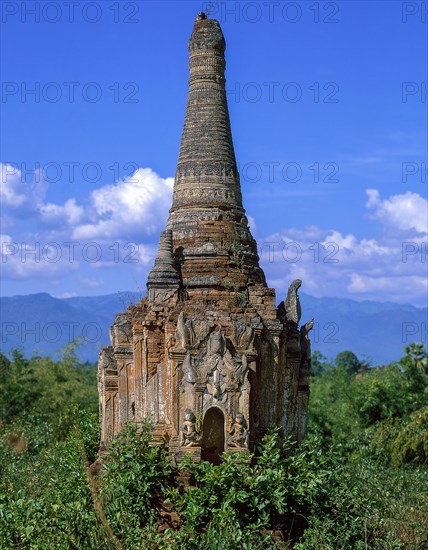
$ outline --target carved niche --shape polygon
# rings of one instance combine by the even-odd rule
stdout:
[[[197,417],[201,420],[212,406],[222,409],[226,421],[225,442],[228,447],[235,449],[248,449],[249,431],[245,417],[248,413],[250,384],[248,378],[249,360],[254,361],[253,355],[254,328],[244,323],[235,322],[231,337],[227,338],[221,328],[206,320],[194,319],[187,319],[182,311],[177,320],[175,336],[176,346],[172,353],[176,358],[179,377],[177,381],[180,416],[180,447],[198,447],[204,437],[203,429],[197,426]]]

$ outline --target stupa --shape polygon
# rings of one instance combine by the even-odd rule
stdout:
[[[305,437],[309,394],[311,321],[299,328],[301,314],[298,295],[301,280],[293,281],[285,299],[277,308],[275,290],[268,288],[242,202],[240,180],[235,157],[225,87],[225,41],[219,22],[200,13],[197,18],[188,44],[190,77],[186,111],[174,186],[172,204],[165,230],[161,233],[156,260],[147,280],[147,294],[140,303],[117,315],[110,332],[111,346],[101,350],[98,371],[102,444],[118,434],[126,422],[152,419],[154,441],[167,444],[177,463],[189,452],[195,460],[206,459],[216,463],[223,451],[250,451],[270,428],[279,427],[282,434],[292,434],[299,442]]]

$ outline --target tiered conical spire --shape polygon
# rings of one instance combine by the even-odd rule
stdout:
[[[201,13],[196,20],[189,44],[189,67],[190,71],[189,88],[185,119],[175,180],[172,206],[167,226],[173,232],[173,246],[174,254],[181,272],[183,286],[189,288],[223,287],[229,285],[231,278],[235,285],[244,287],[252,283],[265,283],[264,275],[259,266],[256,244],[248,228],[248,223],[242,204],[242,198],[232,138],[225,88],[225,40],[218,21],[207,18]]]
[[[226,98],[224,73],[225,69],[225,40],[218,21],[197,18],[189,43],[189,66],[190,74],[188,99],[175,182],[172,212],[184,206],[209,205],[218,205],[242,208],[242,201]]]

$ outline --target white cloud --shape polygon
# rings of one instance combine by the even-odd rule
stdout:
[[[93,191],[88,198],[88,204],[78,204],[75,198],[71,197],[62,204],[44,201],[48,184],[42,180],[40,175],[34,174],[35,184],[29,186],[18,167],[8,164],[1,164],[1,198],[3,210],[3,219],[7,221],[7,227],[13,227],[17,218],[34,216],[42,230],[50,229],[49,234],[44,234],[49,240],[63,237],[74,240],[91,240],[104,241],[137,240],[147,237],[156,238],[165,224],[171,201],[174,178],[162,178],[149,168],[139,168],[131,176],[112,184],[107,184]]]
[[[2,204],[15,208],[21,206],[26,200],[25,185],[22,181],[21,176],[21,172],[16,168],[8,164],[1,164],[1,182],[0,193]]]
[[[138,169],[132,176],[110,185],[104,185],[91,193],[87,203],[78,204],[75,198],[70,198],[63,204],[43,201],[42,184],[35,194],[31,195],[31,189],[22,182],[20,171],[9,165],[2,165],[5,184],[2,188],[2,197],[8,210],[7,227],[14,227],[18,218],[31,206],[33,219],[37,224],[38,230],[12,237],[8,234],[2,236],[2,272],[5,279],[56,278],[85,266],[100,273],[105,269],[124,269],[145,272],[152,265],[156,252],[160,232],[165,226],[173,188],[173,178],[162,178],[149,168]],[[79,281],[85,286],[100,287],[102,283],[101,279],[80,275]]]
[[[330,241],[336,245],[341,249],[348,251],[352,251],[356,249],[357,245],[357,241],[354,235],[350,234],[343,236],[340,232],[331,230],[325,239],[322,243],[325,247]]]
[[[79,295],[75,292],[64,292],[57,295],[55,294],[51,294],[55,297],[61,299],[73,298],[78,296]]]
[[[78,264],[69,261],[69,256],[66,260],[64,252],[61,246],[56,243],[43,243],[33,240],[30,242],[22,242],[22,239],[16,239],[8,235],[0,235],[1,255],[1,263],[2,277],[5,279],[29,279],[33,278],[50,280],[55,281],[60,277],[64,277],[71,272],[78,268]]]
[[[358,273],[352,273],[350,276],[350,281],[347,288],[352,295],[356,298],[360,296],[364,298],[368,297],[372,299],[394,301],[404,303],[413,303],[421,307],[427,306],[426,298],[428,290],[428,282],[426,276],[420,275],[410,275],[402,274],[395,276],[392,274],[386,275],[374,276]]]
[[[82,219],[84,215],[84,211],[83,207],[77,205],[75,199],[71,198],[65,202],[63,206],[51,203],[44,204],[40,208],[40,220],[43,225],[53,227],[57,229],[64,227],[76,226]]]
[[[427,287],[427,272],[426,253],[427,247],[426,230],[426,201],[416,193],[407,193],[382,200],[378,190],[367,190],[368,198],[366,207],[375,211],[376,217],[386,228],[384,236],[379,238],[358,238],[351,233],[343,234],[335,229],[325,230],[313,225],[301,229],[287,228],[258,241],[262,264],[270,285],[278,289],[278,297],[284,294],[293,279],[302,278],[304,291],[319,296],[353,297],[358,299],[389,300],[401,302],[411,302],[422,306],[426,305]]]
[[[372,277],[368,275],[363,275],[359,273],[351,273],[348,288],[351,292],[359,293],[376,292],[384,293],[386,289],[389,292],[398,292],[407,296],[409,287],[415,287],[420,290],[426,292],[428,285],[427,279],[423,277],[419,277],[415,275],[403,275],[399,277],[390,277],[386,276]]]
[[[137,255],[138,262],[144,266],[151,266],[154,262],[157,252],[157,245],[148,245],[140,244],[138,247]]]
[[[250,216],[247,216],[248,222],[249,227],[251,232],[254,237],[257,233],[258,232],[256,223],[254,217]]]
[[[416,193],[408,191],[404,194],[394,195],[382,201],[379,191],[375,189],[366,190],[368,198],[366,205],[367,208],[374,210],[373,216],[387,226],[392,227],[399,231],[411,230],[415,230],[421,233],[428,233],[428,201]]]
[[[27,184],[23,172],[16,166],[5,163],[0,163],[0,195],[2,207],[8,207],[14,210],[19,210],[24,209],[26,213],[30,210],[36,210],[42,201],[46,193],[47,185],[43,180],[39,174],[34,174],[35,183],[31,185]]]
[[[155,235],[162,229],[165,224],[170,205],[174,178],[162,178],[149,168],[140,168],[130,177],[111,185],[104,186],[92,192],[91,196],[92,214],[92,222],[75,227],[72,238],[79,239],[127,239]]]
[[[102,280],[98,278],[90,277],[85,276],[80,273],[79,273],[77,278],[80,283],[84,286],[86,286],[92,288],[97,288],[101,286],[102,284]]]

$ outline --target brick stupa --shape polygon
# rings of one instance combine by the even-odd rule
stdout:
[[[278,426],[283,434],[292,434],[299,441],[305,437],[309,394],[310,346],[308,335],[312,321],[299,329],[300,307],[297,291],[302,281],[292,282],[285,301],[277,308],[275,290],[268,288],[244,210],[231,132],[225,88],[225,40],[218,21],[200,14],[196,20],[189,44],[189,91],[171,208],[165,231],[161,233],[157,257],[147,280],[147,295],[138,305],[129,307],[126,313],[117,315],[110,334],[111,346],[103,349],[99,359],[99,385],[102,445],[120,431],[127,421],[152,420],[154,441],[166,443],[177,462],[190,452],[196,461],[201,458],[217,462],[222,451],[249,451],[270,427]]]

